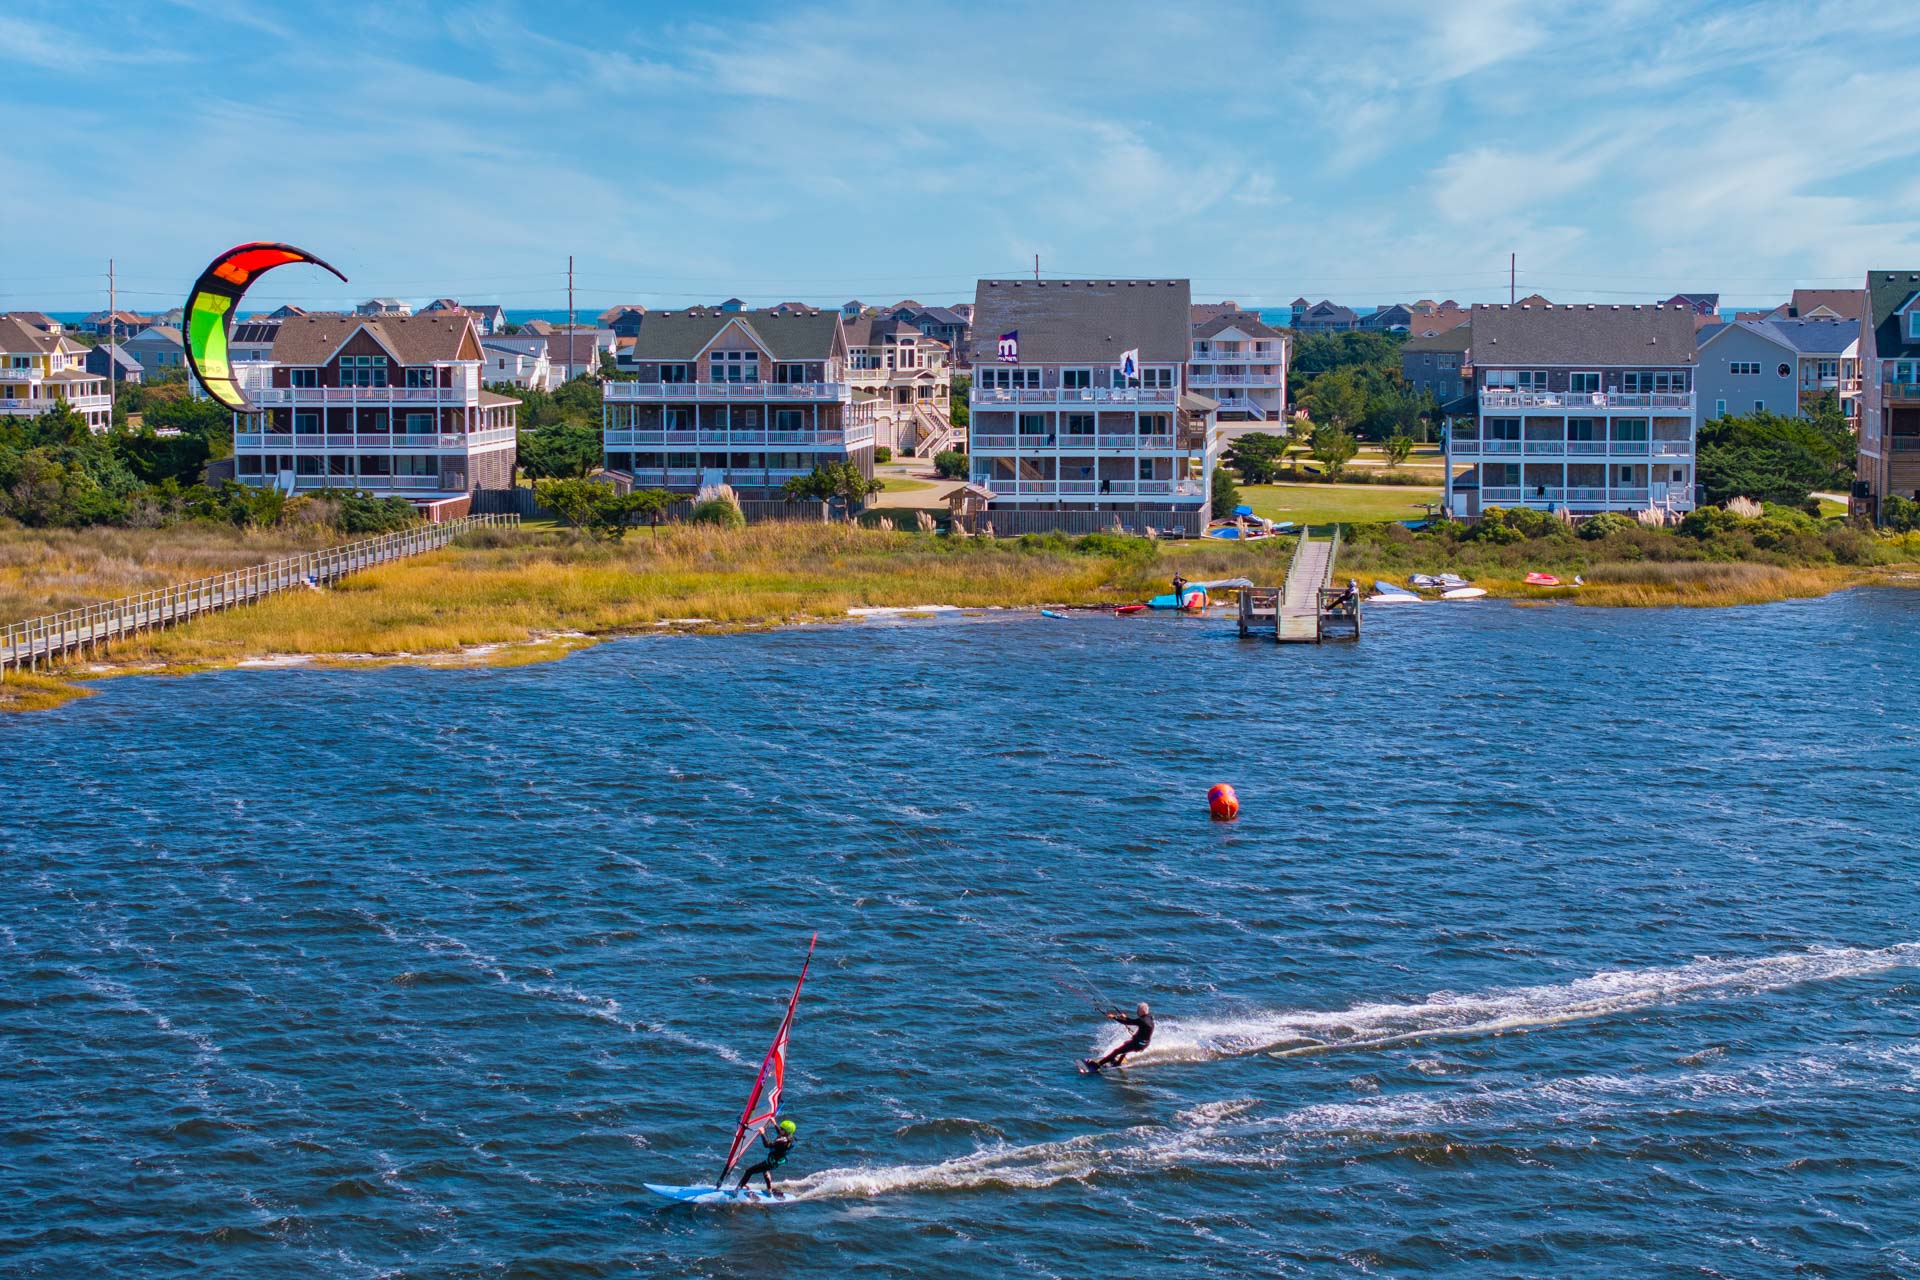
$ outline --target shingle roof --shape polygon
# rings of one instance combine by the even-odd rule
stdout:
[[[1875,270],[1868,274],[1870,299],[1867,323],[1875,330],[1875,354],[1882,358],[1920,354],[1920,342],[1910,342],[1904,337],[1903,328],[1896,314],[1920,289],[1920,272]]]
[[[482,388],[479,393],[479,405],[486,407],[494,407],[508,405],[518,405],[523,402],[514,397]]]
[[[1414,314],[1409,322],[1409,333],[1415,338],[1430,334],[1442,334],[1450,330],[1464,326],[1470,321],[1471,311],[1455,308]]]
[[[1432,335],[1416,334],[1408,338],[1401,346],[1401,352],[1423,353],[1462,353],[1471,348],[1474,333],[1470,323],[1459,323]]]
[[[460,359],[460,346],[473,321],[465,313],[440,313],[399,317],[351,317],[336,315],[312,315],[288,318],[281,323],[271,351],[271,359],[284,365],[311,366],[326,362],[355,331],[364,328],[392,352],[402,365],[421,365]]]
[[[1000,333],[1018,330],[1022,362],[1047,363],[1081,361],[1116,364],[1125,351],[1137,348],[1143,362],[1186,362],[1190,347],[1190,282],[1184,279],[1164,280],[1088,280],[1056,281],[982,280],[977,283],[972,354],[975,361],[993,362]]]
[[[44,313],[33,311],[15,311],[6,314],[12,318],[22,322],[32,327],[44,329],[59,324]]]
[[[60,337],[40,330],[14,317],[0,317],[0,352],[19,353],[49,353],[59,349]]]
[[[1857,320],[1775,318],[1758,322],[1777,333],[1800,353],[1808,355],[1841,355],[1860,338],[1860,326]]]
[[[1792,293],[1789,307],[1794,316],[1803,318],[1823,305],[1843,318],[1858,321],[1866,314],[1867,294],[1864,289],[1794,289]]]
[[[620,304],[604,311],[598,316],[599,323],[603,326],[609,325],[613,321],[628,312],[635,312],[643,315],[647,314],[647,308],[640,304]]]
[[[1256,313],[1244,311],[1217,313],[1210,319],[1195,324],[1193,334],[1194,339],[1208,339],[1228,329],[1237,329],[1250,337],[1271,338],[1280,338],[1285,336],[1282,331],[1266,324]],[[1191,309],[1197,312],[1200,308]]]
[[[177,328],[158,324],[150,325],[136,334],[131,336],[128,341],[137,341],[141,339],[151,337],[181,345],[184,343],[183,336]]]
[[[1228,300],[1216,303],[1195,303],[1190,305],[1190,319],[1193,324],[1200,325],[1220,316],[1245,310],[1236,301]]]
[[[593,329],[567,329],[563,327],[557,327],[546,336],[548,357],[552,363],[570,365],[597,365],[599,358],[596,333]]]
[[[1674,366],[1693,362],[1696,354],[1695,311],[1685,306],[1552,305],[1543,307],[1480,304],[1472,308],[1472,350],[1476,366],[1547,365]]]
[[[946,325],[965,326],[968,322],[966,318],[949,308],[938,306],[928,306],[910,302],[901,304],[885,313],[890,317],[903,310],[914,312],[930,323]]]
[[[827,360],[834,352],[834,338],[842,323],[840,312],[778,313],[766,310],[723,312],[712,309],[696,309],[680,312],[651,313],[634,344],[634,360],[691,360],[729,323],[739,322],[768,353],[772,359],[786,361]]]

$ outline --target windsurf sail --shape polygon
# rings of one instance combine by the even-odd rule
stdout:
[[[763,1061],[729,1149],[725,1164],[715,1185],[722,1186],[741,1158],[751,1134],[757,1133],[762,1126],[777,1121],[782,1096],[789,1036],[802,987],[806,979],[817,938],[816,932],[810,940],[808,951],[777,1034]]]

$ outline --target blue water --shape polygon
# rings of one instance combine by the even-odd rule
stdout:
[[[1360,645],[1277,648],[1210,619],[993,616],[612,642],[555,664],[504,670],[253,671],[106,682],[95,699],[0,723],[6,901],[0,931],[0,1275],[583,1276],[1920,1275],[1920,895],[1913,812],[1920,715],[1910,692],[1920,594],[1858,593],[1738,611],[1631,611],[1437,604],[1371,612]],[[813,929],[820,950],[794,1033],[788,1107],[801,1136],[779,1209],[695,1210],[655,1202],[640,1183],[710,1178]],[[1107,1043],[1091,1005],[1146,998],[1163,1019],[1153,1050],[1109,1079],[1076,1075],[1073,1061]],[[1207,822],[1204,789],[1232,781],[1243,819]]]

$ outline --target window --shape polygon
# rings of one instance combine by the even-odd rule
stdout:
[[[711,378],[714,383],[757,383],[759,379],[759,353],[748,351],[716,351],[709,354]]]
[[[318,434],[320,430],[320,423],[319,414],[312,412],[295,412],[294,417],[294,433],[299,434]]]
[[[669,431],[688,431],[693,430],[692,411],[685,408],[668,408],[663,411],[664,430]]]
[[[1066,434],[1073,435],[1093,435],[1095,428],[1095,420],[1092,414],[1067,414],[1065,418],[1063,429]]]
[[[976,369],[977,385],[984,389],[1002,390],[1023,389],[1038,389],[1040,385],[1040,370],[1036,368],[1020,368],[994,367]]]
[[[1169,367],[1156,367],[1152,368],[1142,368],[1140,381],[1142,388],[1171,389],[1174,384],[1174,370]]]
[[[1760,374],[1760,366],[1758,362],[1742,361],[1730,362],[1729,369],[1730,374],[1737,376],[1754,376]]]
[[[1140,458],[1138,462],[1138,480],[1154,480],[1153,467],[1153,460],[1148,458]]]
[[[1061,385],[1063,389],[1076,390],[1090,389],[1092,385],[1092,375],[1090,369],[1066,369],[1061,371]]]
[[[437,459],[431,455],[397,455],[393,461],[393,474],[403,476],[438,476]]]
[[[410,367],[405,369],[404,386],[411,388],[429,388],[437,385],[437,369]]]
[[[1764,411],[1766,407],[1766,402],[1762,399],[1756,399],[1754,402],[1754,407],[1755,411]]]
[[[1613,439],[1621,441],[1645,442],[1649,437],[1649,425],[1647,419],[1619,419],[1614,422]]]
[[[1684,393],[1688,388],[1688,375],[1684,372],[1674,371],[1672,372],[1658,372],[1653,375],[1653,384],[1655,392]]]
[[[757,428],[759,424],[759,411],[755,409],[745,409],[742,413],[741,425],[747,428]]]
[[[774,382],[781,384],[800,384],[810,381],[805,363],[781,363],[774,367]]]
[[[431,413],[422,413],[414,412],[405,415],[405,431],[409,434],[432,434],[435,428],[434,417]]]
[[[1910,338],[1920,339],[1920,310],[1908,312],[1908,329]]]
[[[785,431],[795,431],[803,429],[802,411],[798,409],[782,409],[774,411],[774,429]]]
[[[1792,367],[1789,363],[1783,362],[1777,366],[1777,375],[1782,378],[1787,378],[1791,376],[1793,371]]]
[[[1023,435],[1049,435],[1047,414],[1019,414],[1018,419],[1018,432]]]
[[[315,368],[295,368],[290,370],[290,386],[297,388],[317,388],[319,384],[319,370]]]
[[[671,363],[660,365],[660,382],[671,384],[684,384],[690,380],[690,366],[684,363]]]
[[[382,476],[391,474],[389,459],[383,455],[362,455],[359,459],[359,474],[366,476]]]
[[[1599,372],[1576,372],[1569,375],[1569,391],[1577,394],[1598,393],[1601,389]]]
[[[1715,417],[1724,419],[1727,415],[1727,401],[1724,399],[1717,399],[1716,404]]]
[[[345,387],[388,387],[388,362],[384,356],[342,356],[340,360],[340,386]]]

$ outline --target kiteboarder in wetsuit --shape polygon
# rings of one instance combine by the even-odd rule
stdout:
[[[1143,1001],[1137,1005],[1137,1016],[1130,1016],[1115,1010],[1104,1015],[1108,1020],[1133,1028],[1132,1036],[1101,1059],[1086,1059],[1086,1067],[1096,1072],[1107,1066],[1123,1066],[1125,1057],[1147,1049],[1154,1032],[1155,1023],[1148,1004]]]
[[[749,1180],[756,1175],[761,1176],[768,1192],[775,1195],[770,1172],[785,1162],[794,1146],[797,1126],[793,1119],[780,1120],[777,1129],[777,1136],[769,1141],[763,1128],[758,1136],[768,1151],[765,1158],[744,1171],[735,1189],[744,1188]]]

